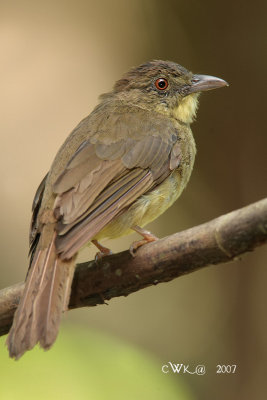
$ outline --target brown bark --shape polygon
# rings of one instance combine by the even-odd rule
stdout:
[[[239,256],[267,242],[267,198],[248,206],[219,217],[209,222],[172,235],[141,247],[134,258],[126,251],[104,258],[99,262],[92,261],[80,264],[77,266],[72,286],[72,292],[70,302],[70,308],[76,308],[86,306],[94,306],[114,297],[125,296],[151,285],[169,281],[175,278],[209,265],[214,265],[234,260]],[[25,283],[20,283],[0,291],[0,335],[6,334],[11,326],[13,316]]]

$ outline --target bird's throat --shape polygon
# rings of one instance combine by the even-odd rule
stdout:
[[[194,93],[187,96],[180,101],[178,105],[173,109],[172,114],[173,117],[182,122],[188,124],[192,123],[196,115],[197,110],[198,106],[198,99],[199,93]]]

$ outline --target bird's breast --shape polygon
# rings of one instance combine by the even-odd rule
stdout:
[[[187,182],[184,175],[181,171],[181,169],[177,169],[156,188],[144,195],[143,195],[132,204],[127,210],[112,221],[103,229],[99,233],[96,237],[96,239],[109,238],[114,238],[126,235],[132,233],[131,227],[135,225],[143,227],[157,218],[163,213],[175,202],[182,192]]]
[[[170,175],[161,183],[156,187],[147,193],[141,196],[126,210],[114,219],[97,234],[96,239],[110,238],[114,238],[126,235],[132,233],[131,228],[132,226],[137,225],[142,227],[154,220],[167,210],[178,198],[181,194],[188,182],[193,168],[196,150],[195,143],[190,127],[188,126],[179,129],[179,138],[178,138],[181,150],[181,160],[176,169],[172,171]]]

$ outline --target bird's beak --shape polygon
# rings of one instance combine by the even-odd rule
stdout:
[[[206,75],[198,75],[196,74],[192,76],[191,85],[189,89],[189,93],[193,93],[197,92],[206,91],[226,86],[230,86],[229,85],[225,80],[212,76]]]

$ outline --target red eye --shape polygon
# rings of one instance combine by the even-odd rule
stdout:
[[[156,80],[155,85],[158,90],[164,90],[168,87],[168,83],[167,79],[163,78],[160,78]]]

